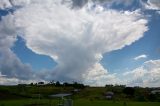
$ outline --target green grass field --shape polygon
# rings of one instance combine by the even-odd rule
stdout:
[[[134,88],[135,90],[134,96],[129,96],[123,93],[123,91],[124,87],[118,86],[114,86],[116,87],[86,87],[78,92],[74,93],[73,91],[73,95],[65,98],[72,98],[73,100],[73,106],[160,106],[160,95],[149,95],[150,93],[148,89],[146,88]],[[75,88],[71,87],[62,87],[64,86],[58,87],[50,85],[48,86],[0,86],[0,106],[58,106],[59,100],[59,99],[52,98],[51,100],[49,97],[49,95],[53,94],[62,93],[72,93],[71,91]],[[105,91],[106,93],[107,91],[111,91],[115,92],[114,98],[111,100],[107,100],[104,95]],[[152,101],[158,101],[156,102],[150,102]],[[38,95],[41,94],[41,96]],[[42,99],[37,99],[40,98]]]
[[[106,101],[96,101],[82,100],[78,100],[74,102],[74,106],[155,106],[160,106],[160,102],[126,102],[126,105],[123,103],[125,102],[120,102]]]
[[[79,100],[75,100],[73,101],[73,105],[75,106],[160,106],[160,102],[126,102],[126,105],[123,103],[125,102],[120,102],[116,101],[116,102],[111,101],[107,101],[103,100],[102,101],[98,100],[92,100],[94,101],[89,100],[85,100],[81,99]],[[0,101],[0,106],[57,106],[57,105],[59,101],[57,100],[49,100],[45,99],[41,100],[33,99],[26,99],[22,100],[6,100]]]

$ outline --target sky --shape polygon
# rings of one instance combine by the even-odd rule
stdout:
[[[0,0],[0,85],[12,85],[22,83],[28,83],[41,81],[48,82],[53,80],[63,82],[72,82],[74,81],[92,86],[103,86],[107,84],[114,84],[131,86],[154,87],[159,87],[160,85],[160,28],[160,0]]]

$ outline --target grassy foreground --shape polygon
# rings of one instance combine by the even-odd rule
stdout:
[[[126,105],[124,102],[120,102],[106,101],[96,101],[82,100],[78,100],[74,102],[75,105],[73,106],[159,106],[160,104],[160,102],[126,102]]]
[[[92,100],[94,101],[88,100],[81,99],[77,100],[74,100],[73,103],[74,106],[160,106],[160,102],[131,102],[131,101],[129,102],[125,102],[127,103],[117,101],[115,102],[111,101],[99,100]],[[0,101],[0,106],[57,106],[57,105],[59,101],[57,100],[53,100],[45,99],[41,100],[33,99],[25,99],[21,100],[6,100]]]

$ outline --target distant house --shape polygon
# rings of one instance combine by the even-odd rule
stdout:
[[[110,91],[109,91],[104,94],[107,99],[112,99],[114,95],[114,93]]]
[[[71,91],[73,92],[71,93],[76,93],[80,92],[80,89],[75,89]]]
[[[160,90],[153,90],[152,89],[151,94],[160,94]]]

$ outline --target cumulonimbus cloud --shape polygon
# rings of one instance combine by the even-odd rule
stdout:
[[[11,16],[15,18],[13,22],[16,30],[26,42],[26,46],[34,52],[38,54],[43,54],[49,56],[57,62],[57,66],[53,70],[51,74],[46,75],[46,78],[54,79],[62,81],[77,81],[89,83],[96,83],[100,85],[108,83],[108,78],[115,79],[113,82],[117,82],[114,74],[109,74],[107,70],[100,64],[100,60],[103,58],[103,54],[111,51],[121,49],[127,45],[129,45],[141,38],[147,29],[147,20],[141,14],[139,10],[133,11],[119,11],[108,9],[103,6],[99,4],[94,4],[93,2],[89,2],[85,5],[79,9],[75,9],[68,3],[72,3],[71,1],[66,3],[51,1],[53,0],[46,0],[44,3],[43,0],[34,0],[34,1],[23,4],[21,8],[17,9]]]

